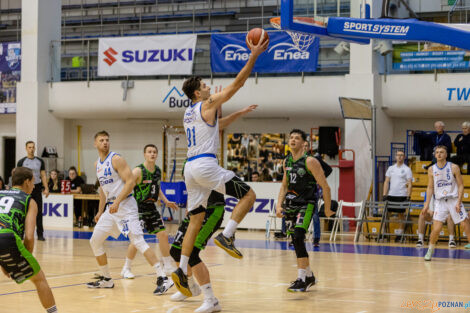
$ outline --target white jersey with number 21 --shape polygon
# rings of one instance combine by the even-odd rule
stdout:
[[[184,127],[186,134],[188,147],[187,158],[202,154],[217,154],[219,143],[219,131],[217,115],[214,125],[208,124],[203,118],[201,112],[202,102],[199,102],[192,105],[186,109],[184,117]]]

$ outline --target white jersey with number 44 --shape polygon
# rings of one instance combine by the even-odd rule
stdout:
[[[186,133],[188,150],[187,155],[188,158],[203,154],[217,154],[219,143],[219,131],[217,115],[215,117],[215,121],[214,125],[211,125],[204,120],[201,113],[202,102],[199,102],[192,105],[186,109],[184,117],[184,128]]]

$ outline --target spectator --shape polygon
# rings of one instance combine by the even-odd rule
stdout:
[[[247,157],[249,148],[250,140],[249,135],[247,134],[243,134],[243,136],[241,140],[242,150],[244,154],[245,157]]]
[[[404,164],[405,155],[404,151],[397,150],[395,155],[396,159],[396,163],[387,169],[385,183],[384,181],[383,197],[385,201],[398,202],[402,202],[409,201],[412,187],[412,173],[410,168]],[[399,219],[403,221],[405,209],[397,209],[391,208],[387,211],[398,213]],[[395,241],[397,242],[401,240],[401,235],[403,233],[404,223],[398,231],[400,236],[396,236]]]
[[[36,150],[34,141],[28,141],[25,143],[25,147],[27,154],[27,156],[19,160],[17,164],[18,167],[25,167],[29,168],[33,171],[34,181],[35,186],[30,196],[36,201],[38,209],[43,207],[42,196],[42,192],[47,199],[49,192],[46,176],[45,167],[44,161],[40,158],[35,156],[35,152]],[[42,214],[38,214],[37,213],[36,220],[37,232],[38,240],[45,241],[43,234],[44,231],[43,226],[43,219]],[[41,213],[41,209],[38,210]]]
[[[462,134],[460,134],[455,138],[454,143],[457,149],[457,155],[451,158],[453,163],[457,164],[461,166],[465,163],[467,163],[467,170],[466,174],[470,176],[469,166],[470,168],[470,122],[467,121],[462,124]]]
[[[272,182],[273,180],[272,175],[271,177],[270,172],[268,168],[266,167],[264,168],[263,169],[260,177],[260,181],[265,182]]]
[[[61,193],[60,186],[58,175],[58,171],[54,169],[50,173],[50,177],[48,183],[49,191],[52,193]]]
[[[78,194],[82,193],[81,186],[84,182],[82,178],[78,175],[76,168],[73,166],[69,168],[69,170],[67,180],[71,180],[71,193],[74,194]],[[74,212],[76,220],[76,224],[80,227],[81,227],[83,222],[82,213],[82,205],[81,200],[75,200],[74,198]]]
[[[427,161],[432,160],[434,165],[435,161],[433,157],[433,150],[435,146],[442,145],[447,147],[448,157],[452,151],[452,142],[450,136],[444,131],[445,127],[444,122],[440,121],[436,121],[434,124],[435,132],[428,134],[422,132],[418,132],[415,134],[420,142],[421,154],[421,161]]]
[[[251,176],[251,181],[254,182],[259,182],[261,181],[260,178],[259,172],[255,171],[254,171]]]
[[[2,177],[0,175],[0,190],[4,190],[7,189],[4,181]]]

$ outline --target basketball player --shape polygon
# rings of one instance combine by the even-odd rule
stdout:
[[[466,211],[463,206],[462,201],[464,190],[463,180],[458,166],[450,162],[446,162],[447,154],[447,147],[438,144],[435,149],[434,155],[437,163],[428,169],[428,185],[426,194],[427,198],[423,210],[423,214],[427,214],[431,197],[434,194],[434,211],[432,232],[430,238],[430,245],[424,259],[427,261],[431,261],[435,246],[444,223],[450,214],[455,224],[462,223],[464,232],[470,235],[470,222]]]
[[[97,175],[100,185],[100,193],[99,210],[95,217],[96,225],[90,240],[90,244],[101,271],[103,275],[98,280],[87,284],[88,288],[114,288],[114,283],[110,274],[104,247],[104,242],[108,236],[118,237],[120,233],[129,238],[131,242],[144,256],[150,265],[154,267],[158,277],[164,277],[161,279],[157,279],[157,282],[164,282],[163,286],[160,284],[154,292],[160,294],[168,290],[171,286],[154,252],[144,240],[142,228],[139,221],[137,203],[131,192],[135,185],[135,179],[129,167],[124,159],[119,155],[110,151],[109,134],[105,131],[100,131],[95,136],[95,140],[94,145],[98,151],[99,157],[95,164]]]
[[[307,138],[306,133],[298,129],[294,129],[290,132],[289,143],[289,147],[292,153],[283,161],[284,175],[278,198],[276,212],[278,217],[285,215],[286,223],[291,224],[292,239],[297,259],[298,277],[287,289],[290,292],[303,292],[307,291],[309,287],[315,284],[315,277],[310,268],[308,256],[304,241],[316,206],[318,202],[316,190],[317,190],[317,184],[322,188],[324,201],[325,215],[328,217],[335,213],[331,210],[331,195],[330,188],[327,182],[320,162],[312,156],[308,156],[304,151],[303,147]],[[282,204],[286,199],[286,209],[282,209]]]
[[[188,284],[193,297],[201,294],[201,288],[204,296],[203,304],[194,312],[216,312],[221,310],[218,300],[214,295],[212,288],[208,269],[199,256],[200,251],[204,249],[208,241],[215,232],[222,224],[225,210],[225,200],[223,194],[212,191],[209,197],[205,217],[201,228],[198,234],[191,254],[189,259],[188,276]],[[179,263],[181,255],[183,237],[185,236],[190,221],[187,216],[179,226],[177,234],[170,250],[170,253],[175,261]],[[171,296],[171,301],[182,301],[189,298],[179,291]],[[200,286],[193,280],[192,273],[195,276]]]
[[[237,177],[234,173],[219,166],[216,157],[219,141],[218,112],[222,105],[227,101],[242,87],[249,76],[259,55],[267,48],[269,42],[260,40],[257,45],[253,45],[249,39],[248,46],[252,52],[246,64],[231,84],[218,93],[211,95],[209,86],[198,77],[193,77],[186,80],[183,85],[183,91],[194,103],[186,109],[183,120],[188,142],[187,162],[185,166],[185,179],[188,195],[188,212],[190,212],[190,223],[183,241],[181,257],[179,268],[172,274],[172,278],[180,292],[187,296],[191,296],[187,280],[187,267],[197,234],[203,222],[207,205],[207,200],[212,190],[235,197],[240,200],[233,210],[232,215],[223,232],[214,239],[215,244],[223,249],[231,256],[237,258],[242,258],[241,252],[237,250],[234,244],[234,234],[237,227],[254,203],[256,196],[249,186]]]
[[[35,187],[33,172],[31,169],[24,167],[17,167],[12,177],[12,190],[0,190],[0,267],[6,276],[13,279],[18,285],[29,279],[35,285],[40,300],[47,313],[58,312],[52,292],[49,286],[44,273],[41,269],[39,264],[32,254],[34,247],[34,232],[36,225],[36,216],[38,213],[38,208],[36,202],[30,195]],[[21,241],[24,236],[24,242]]]
[[[150,235],[155,233],[159,242],[159,246],[162,256],[164,270],[166,274],[171,274],[175,269],[172,259],[169,253],[168,235],[162,218],[155,205],[159,198],[169,207],[176,210],[179,209],[176,203],[168,201],[164,194],[160,189],[161,171],[159,167],[155,164],[158,154],[158,149],[154,144],[149,144],[144,147],[144,162],[132,170],[136,185],[134,189],[134,196],[138,205],[139,218]],[[131,270],[131,264],[136,255],[137,251],[134,245],[130,244],[128,250],[125,264],[121,272],[121,277],[131,279],[135,277]]]

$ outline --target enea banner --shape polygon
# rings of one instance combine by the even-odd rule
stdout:
[[[20,81],[21,67],[21,44],[18,42],[12,42],[10,43],[0,43],[0,114],[5,114],[16,113],[16,87],[17,81]]]
[[[113,38],[103,38],[99,39],[98,65],[98,76],[135,76],[158,75],[187,75],[192,73],[193,64],[197,35],[167,35],[163,36],[145,36]]]
[[[270,39],[269,48],[259,56],[253,71],[260,73],[283,73],[306,72],[315,72],[317,68],[319,49],[319,39],[316,38],[309,41],[307,36],[299,47],[294,44],[291,37],[286,32],[268,32]],[[245,42],[246,34],[213,34],[211,37],[211,64],[212,72],[219,73],[238,73],[246,63],[251,52],[248,48]]]

